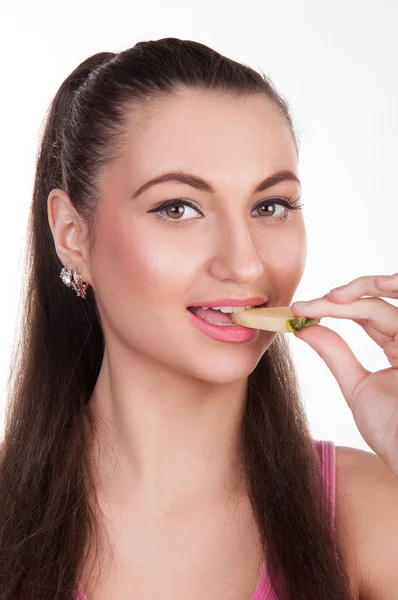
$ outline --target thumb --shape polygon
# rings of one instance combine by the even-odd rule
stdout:
[[[369,374],[369,373],[358,360],[348,345],[338,333],[322,325],[313,325],[293,334],[298,338],[302,340],[312,347],[324,361],[334,376],[348,404],[351,409],[350,401],[355,388],[361,380]]]

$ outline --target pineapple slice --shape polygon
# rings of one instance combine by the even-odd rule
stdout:
[[[237,324],[251,328],[277,332],[296,332],[311,325],[320,323],[320,319],[314,318],[302,317],[294,315],[289,307],[271,307],[267,308],[253,308],[240,312],[232,313],[232,320]]]

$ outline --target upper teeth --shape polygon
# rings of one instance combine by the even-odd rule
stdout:
[[[202,307],[202,309],[206,310],[210,308],[212,308],[212,310],[219,310],[224,313],[230,313],[234,312],[235,313],[243,311],[247,309],[252,308],[252,306],[240,306],[242,307],[236,306],[221,306],[219,307]]]

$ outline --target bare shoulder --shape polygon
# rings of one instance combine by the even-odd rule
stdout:
[[[346,557],[348,568],[356,589],[361,600],[391,600],[398,599],[398,571],[397,567],[398,545],[398,479],[379,457],[373,453],[345,446],[336,446],[336,529]]]

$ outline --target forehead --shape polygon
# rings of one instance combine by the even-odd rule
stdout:
[[[213,180],[216,186],[218,179],[224,181],[226,177],[237,183],[239,176],[244,186],[252,179],[258,179],[278,170],[288,169],[297,172],[297,154],[293,136],[286,118],[279,107],[263,96],[257,95],[246,97],[197,91],[182,91],[167,97],[148,99],[143,111],[132,111],[131,134],[130,139],[123,153],[119,158],[119,167],[143,177],[151,177],[167,169],[187,169]]]

